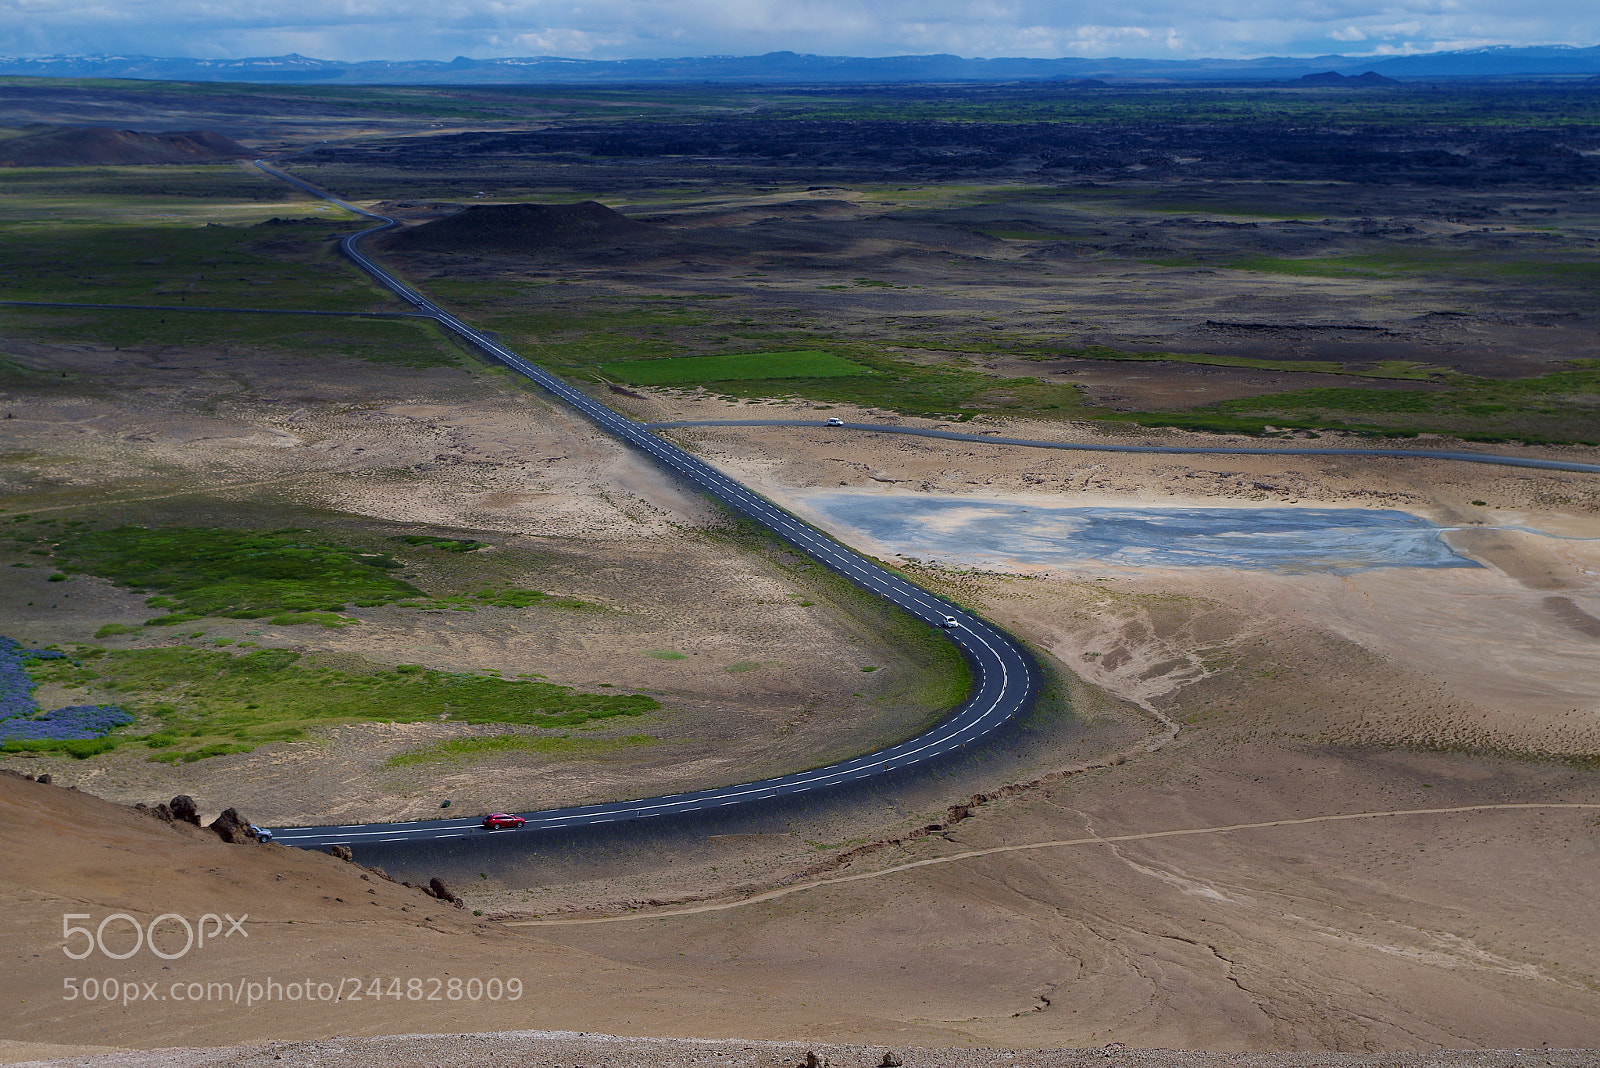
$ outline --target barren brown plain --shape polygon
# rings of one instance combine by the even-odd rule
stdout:
[[[996,1052],[1094,1047],[1378,1053],[1592,1047],[1600,1030],[1599,785],[1600,481],[1425,458],[1075,454],[809,427],[690,427],[666,434],[802,515],[818,490],[1135,506],[1234,504],[1398,509],[1436,521],[1476,568],[1315,573],[1090,564],[1005,568],[960,559],[898,561],[912,576],[1004,625],[1036,650],[1054,680],[1038,711],[969,760],[922,778],[728,822],[486,854],[385,858],[401,878],[448,878],[468,906],[459,910],[341,861],[275,846],[235,846],[113,806],[192,793],[207,818],[232,805],[260,823],[422,818],[446,799],[468,813],[654,794],[795,770],[906,736],[939,714],[938,658],[882,613],[526,389],[430,338],[431,367],[340,356],[338,321],[272,339],[114,341],[96,312],[18,309],[3,314],[6,511],[95,525],[309,528],[365,546],[413,532],[489,543],[464,555],[393,549],[411,583],[440,598],[488,581],[529,586],[599,608],[360,609],[342,630],[218,619],[153,629],[145,595],[87,575],[52,584],[43,566],[6,570],[0,632],[30,644],[143,648],[249,641],[357,672],[408,662],[452,672],[535,673],[577,689],[653,695],[657,713],[564,735],[609,744],[397,766],[391,757],[449,739],[504,733],[497,725],[353,723],[195,763],[155,764],[135,745],[88,759],[10,754],[2,766],[55,782],[1,778],[7,1053],[13,1061],[75,1050],[264,1043],[236,1059],[490,1063],[499,1055],[630,1063],[625,1048],[500,1043],[334,1051],[302,1043],[326,1037],[549,1029],[752,1043],[650,1049],[654,1063],[796,1063],[810,1042],[839,1065],[898,1050],[908,1063],[1079,1063],[1063,1054]],[[636,244],[532,251],[391,251],[387,262],[519,348],[643,421],[839,418],[1088,443],[1261,446],[1262,439],[1093,421],[1119,409],[1152,413],[1326,386],[1437,393],[1461,373],[1510,381],[1593,355],[1592,291],[1493,273],[1466,280],[1432,268],[1316,278],[1217,265],[1226,257],[1396,253],[1393,241],[1521,263],[1535,244],[1577,258],[1600,233],[1592,192],[1530,178],[1487,188],[1189,179],[1107,172],[1077,191],[1040,168],[988,171],[623,155],[578,165],[548,146],[457,168],[409,150],[398,120],[307,156],[302,174],[331,186],[362,173],[367,197],[420,224],[481,200],[600,201],[656,229]],[[519,1002],[228,1004],[63,1002],[63,979],[98,974],[152,983],[295,977],[521,977]],[[648,387],[613,374],[616,359],[814,348],[980,378],[962,394],[829,394],[827,380]],[[61,955],[60,915],[227,911],[250,914],[250,939],[183,960],[77,963]],[[248,145],[308,144],[307,122],[242,117],[219,129]],[[1463,445],[1438,431],[1411,444],[1598,462],[1593,446]],[[1048,347],[1230,356],[1273,366],[1051,356]],[[1327,426],[1273,441],[1295,446],[1376,444]],[[289,198],[230,224],[310,210]],[[45,708],[87,698],[41,689]]]

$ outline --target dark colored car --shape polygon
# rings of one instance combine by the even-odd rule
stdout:
[[[490,830],[511,829],[519,829],[525,826],[526,820],[520,816],[501,813],[496,813],[485,816],[482,822],[483,827]]]

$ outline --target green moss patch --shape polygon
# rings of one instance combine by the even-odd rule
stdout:
[[[575,739],[565,736],[550,736],[519,734],[505,734],[492,736],[452,739],[406,751],[389,758],[385,766],[398,767],[439,763],[462,763],[502,754],[534,754],[550,757],[583,757],[624,748],[654,744],[659,740],[649,735],[633,735],[612,739]]]
[[[446,720],[470,723],[510,723],[543,728],[573,727],[613,717],[642,715],[660,708],[658,701],[644,695],[589,694],[548,682],[432,670],[410,664],[364,672],[325,667],[293,650],[267,648],[243,652],[170,646],[150,649],[112,650],[79,647],[69,659],[44,661],[29,668],[35,679],[86,692],[114,696],[119,704],[156,725],[140,736],[137,726],[123,729],[112,741],[143,741],[155,761],[185,762],[250,750],[259,744],[300,738],[312,727],[366,721],[399,722]]]
[[[316,532],[294,529],[266,532],[190,527],[149,528],[122,527],[110,530],[69,533],[52,548],[65,571],[98,575],[120,585],[157,592],[147,603],[170,611],[150,623],[171,624],[206,616],[271,618],[273,622],[343,624],[354,620],[331,616],[351,605],[374,606],[420,597],[421,591],[386,572],[395,563],[381,554],[369,554],[327,543]]]
[[[109,347],[141,348],[157,346],[214,347],[233,354],[267,351],[324,359],[333,354],[375,363],[417,368],[457,365],[462,357],[458,347],[431,321],[412,319],[341,318],[219,313],[190,314],[179,311],[100,311],[81,309],[9,307],[2,310],[10,336],[41,340],[90,341]],[[60,379],[60,374],[48,373],[31,384],[43,384],[45,379]]]
[[[525,608],[536,605],[577,610],[598,610],[600,606],[571,597],[559,597],[537,590],[512,587],[500,588],[485,587],[460,596],[434,598],[432,605],[460,610],[472,610],[483,607]]]
[[[471,552],[487,547],[487,543],[470,539],[451,538],[423,535],[402,535],[392,537],[388,540],[405,543],[414,546],[425,546],[449,552],[462,553]]]
[[[777,352],[730,354],[607,362],[598,367],[602,373],[637,385],[683,385],[722,381],[745,380],[848,377],[873,374],[870,368],[835,355],[815,350],[794,350]]]
[[[6,239],[0,243],[0,286],[11,300],[71,301],[332,310],[380,310],[393,298],[350,266],[324,254],[327,243],[354,228],[348,224],[299,222],[268,226],[162,226],[9,224],[2,228]]]
[[[1600,442],[1600,360],[1570,360],[1567,370],[1510,381],[1455,375],[1438,388],[1389,389],[1317,388],[1227,401],[1180,413],[1107,413],[1101,417],[1124,419],[1146,425],[1165,425],[1234,432],[1260,433],[1266,426],[1360,430],[1397,436],[1436,431],[1469,440],[1516,440],[1551,443]]]

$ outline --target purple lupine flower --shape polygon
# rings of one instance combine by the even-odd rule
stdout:
[[[65,654],[51,650],[28,650],[12,639],[0,637],[0,742],[16,740],[79,740],[103,737],[111,731],[134,721],[134,717],[119,707],[111,705],[85,705],[69,706],[41,714],[33,695],[34,683],[25,666],[26,659],[63,659]]]

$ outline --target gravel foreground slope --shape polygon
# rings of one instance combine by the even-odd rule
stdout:
[[[125,1052],[25,1062],[29,1065],[98,1068],[228,1068],[246,1066],[345,1068],[437,1068],[468,1065],[478,1068],[802,1068],[809,1066],[849,1068],[902,1064],[907,1068],[1077,1068],[1334,1068],[1338,1066],[1382,1066],[1386,1068],[1515,1068],[1526,1065],[1583,1068],[1600,1065],[1600,1050],[1447,1050],[1401,1053],[1219,1053],[1118,1047],[1044,1050],[891,1048],[878,1046],[630,1038],[573,1032],[510,1031],[459,1035],[402,1035],[371,1038],[335,1038],[314,1042]]]

